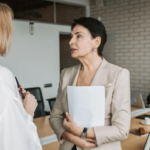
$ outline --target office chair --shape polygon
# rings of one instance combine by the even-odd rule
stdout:
[[[56,100],[56,98],[49,98],[51,99],[46,99],[48,102],[50,107],[50,111],[52,111],[52,109]]]
[[[35,111],[34,118],[36,118],[40,117],[45,116],[44,105],[44,104],[41,88],[39,87],[34,87],[32,88],[25,88],[26,91],[28,91],[35,96],[36,100],[37,98],[38,105]]]

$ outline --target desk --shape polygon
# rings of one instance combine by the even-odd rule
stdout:
[[[122,149],[125,150],[143,150],[147,137],[148,136],[139,136],[129,133],[129,135],[127,139],[128,140],[122,141],[121,140]],[[137,119],[134,117],[132,118],[131,119],[131,124],[130,129],[136,129],[134,128],[144,127],[146,131],[147,130],[150,131],[150,126],[148,125],[143,125],[139,122],[144,121],[141,119]],[[133,111],[138,109],[139,108],[131,107],[132,112]],[[149,113],[145,113],[149,115],[150,115],[150,111]]]
[[[143,150],[147,137],[148,136],[142,136],[144,137],[137,136],[129,133],[129,135],[127,139],[128,140],[122,141],[121,140],[122,149],[125,150]],[[47,137],[45,136],[53,135],[54,133],[49,123],[49,117],[51,116],[45,116],[47,117],[42,117],[34,119],[34,123],[35,123],[37,127],[37,131],[40,138]],[[148,126],[140,124],[141,121],[144,121],[140,119],[136,119],[134,116],[132,119],[131,117],[131,125],[130,129],[132,129],[142,127],[147,128],[145,129],[150,130],[150,126],[146,125]],[[46,145],[43,145],[43,150],[58,150],[59,148],[59,144],[58,142],[54,142]],[[133,111],[138,109],[140,108],[132,107],[131,106],[131,111]],[[145,113],[150,115],[150,111],[149,113]]]
[[[35,123],[37,127],[37,131],[39,136],[39,138],[41,138],[55,134],[54,133],[54,132],[51,127],[49,123],[49,120],[50,116],[44,116],[46,117],[42,117],[34,119],[34,123]]]
[[[41,146],[43,147],[43,150],[59,150],[59,142],[55,142],[45,145]]]
[[[54,133],[54,132],[51,127],[49,123],[49,120],[50,116],[44,116],[46,117],[42,117],[34,119],[34,122],[37,127],[37,131],[39,136],[39,138],[41,138],[55,134]],[[43,150],[58,150],[59,148],[59,142],[54,142],[52,143],[41,146],[43,147]]]

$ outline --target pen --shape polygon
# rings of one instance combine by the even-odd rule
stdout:
[[[17,77],[15,77],[17,85],[19,89],[20,94],[21,94],[22,99],[24,99],[25,98],[21,88],[19,83],[17,79]]]

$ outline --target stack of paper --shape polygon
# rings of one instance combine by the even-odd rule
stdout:
[[[82,87],[68,86],[67,88],[68,102],[69,108],[69,112],[71,116],[78,126],[84,128],[84,127],[91,128],[95,126],[104,126],[105,110],[105,88],[102,86],[86,86]]]

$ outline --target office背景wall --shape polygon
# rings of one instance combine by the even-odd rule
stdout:
[[[70,33],[70,26],[58,25],[53,24],[37,23],[37,21],[34,25],[34,33],[32,36],[29,32],[29,22],[27,21],[22,21],[14,20],[13,23],[14,34],[13,41],[12,49],[11,50],[6,57],[0,57],[0,65],[4,66],[11,70],[13,73],[18,79],[20,83],[24,88],[37,87],[41,87],[42,92],[45,104],[45,110],[48,111],[50,110],[48,103],[46,100],[47,99],[56,97],[58,89],[59,81],[60,70],[59,57],[60,53],[59,46],[59,33],[62,32],[66,32]],[[52,87],[44,88],[44,84],[49,84],[47,83],[52,83]]]
[[[114,55],[111,57],[114,57],[114,61],[116,65],[127,68],[130,72],[131,80],[131,91],[137,92],[141,93],[145,101],[147,96],[150,91],[150,0],[103,0],[104,2],[104,6],[99,6],[97,5],[95,0],[90,0],[90,11],[91,17],[97,18],[100,17],[106,28],[108,35],[110,34],[114,36],[114,47],[110,48],[110,52],[114,51]]]

